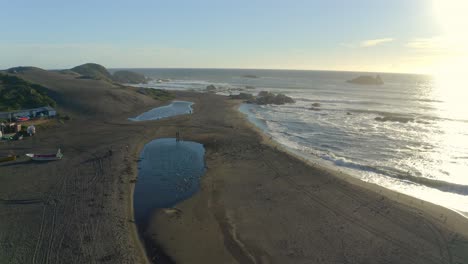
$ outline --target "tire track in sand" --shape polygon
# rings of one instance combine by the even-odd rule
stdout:
[[[318,204],[332,212],[336,215],[341,217],[351,223],[374,235],[387,241],[392,244],[394,244],[403,249],[409,259],[417,260],[416,255],[417,255],[419,259],[424,259],[430,263],[435,263],[439,264],[440,262],[428,257],[420,252],[409,244],[397,239],[386,233],[382,232],[375,228],[371,226],[360,221],[354,219],[354,217],[336,209],[328,205],[326,201],[324,201],[301,186],[288,175],[282,175],[275,166],[271,163],[263,156],[262,157],[263,162],[276,174],[276,179],[281,179],[283,180],[295,189],[314,201],[317,205]],[[308,206],[315,207],[315,204],[309,202],[305,200],[304,201]]]

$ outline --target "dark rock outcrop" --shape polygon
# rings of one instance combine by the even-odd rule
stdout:
[[[375,78],[371,76],[360,76],[354,79],[346,81],[349,83],[364,85],[380,85],[384,84],[379,74]]]
[[[206,88],[207,91],[210,92],[215,92],[217,90],[216,86],[212,85],[208,85]]]
[[[261,91],[256,98],[252,101],[250,102],[260,105],[273,104],[278,105],[282,105],[288,103],[293,103],[295,102],[292,98],[287,96],[283,94],[276,94],[269,92],[265,91]]]
[[[246,74],[246,75],[241,76],[244,78],[260,78],[258,76],[250,74]]]
[[[386,115],[382,117],[376,117],[375,120],[381,122],[388,122],[386,121],[395,122],[404,123],[413,122],[415,121],[414,118],[410,117],[403,116],[397,115]]]

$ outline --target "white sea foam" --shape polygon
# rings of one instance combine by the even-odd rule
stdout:
[[[457,210],[468,211],[468,178],[465,173],[468,169],[468,156],[468,112],[454,112],[456,108],[448,101],[437,96],[436,89],[431,80],[424,76],[381,74],[385,84],[381,86],[361,86],[349,84],[344,81],[361,74],[355,73],[297,71],[259,71],[253,70],[247,73],[259,76],[259,78],[242,78],[246,70],[204,70],[154,70],[153,76],[173,79],[170,83],[155,84],[154,88],[182,89],[203,91],[210,84],[226,88],[225,93],[251,86],[255,88],[242,91],[255,94],[263,90],[283,93],[294,98],[297,103],[279,106],[261,106],[243,105],[240,110],[247,114],[249,119],[275,140],[290,150],[306,158],[346,172],[365,181],[372,182],[397,191]],[[383,122],[375,119],[385,117],[391,121]],[[314,110],[310,109],[313,103],[320,103]]]

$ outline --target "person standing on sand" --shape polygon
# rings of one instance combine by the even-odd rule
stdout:
[[[178,130],[176,133],[176,142],[179,142],[180,140],[180,134]]]

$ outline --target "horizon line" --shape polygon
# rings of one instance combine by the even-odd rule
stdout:
[[[416,75],[420,75],[431,76],[434,74],[428,73],[406,72],[378,71],[368,71],[346,70],[338,70],[316,69],[301,69],[293,68],[295,69],[287,68],[245,68],[227,67],[223,68],[207,67],[107,67],[99,63],[95,63],[103,66],[109,70],[135,69],[167,69],[180,70],[189,69],[212,70],[246,70],[283,71],[304,71],[327,72],[346,72],[355,73],[390,74],[397,74]],[[42,68],[35,66],[28,65],[30,66],[15,66],[4,69],[0,69],[0,71],[6,71],[13,68],[20,67],[33,67],[45,70],[55,71],[58,70],[69,70],[72,68]],[[79,66],[87,63],[76,65]]]

